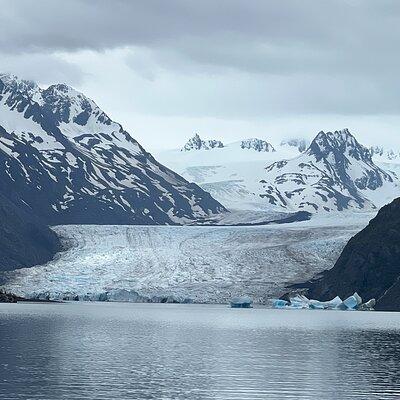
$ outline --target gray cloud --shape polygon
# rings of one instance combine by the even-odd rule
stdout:
[[[140,1],[118,0],[70,0],[66,1],[40,0],[0,0],[0,69],[8,69],[46,83],[50,80],[63,81],[88,90],[94,97],[105,98],[105,106],[114,109],[132,108],[143,115],[175,116],[191,118],[279,118],[303,115],[342,115],[350,118],[354,115],[399,115],[400,82],[397,77],[400,66],[400,56],[397,49],[400,37],[400,2],[395,0],[289,0],[285,1],[243,0],[152,0]],[[97,83],[93,89],[86,74]],[[99,86],[100,77],[110,84]],[[99,91],[107,89],[107,97]]]
[[[2,0],[0,20],[0,50],[9,52],[28,51],[73,51],[85,49],[101,50],[127,46],[141,46],[172,49],[197,62],[248,66],[244,61],[248,52],[252,67],[267,71],[271,64],[267,60],[290,61],[304,56],[309,65],[326,66],[323,59],[328,55],[327,62],[332,62],[335,55],[344,61],[362,56],[362,61],[368,59],[372,64],[382,61],[370,55],[398,57],[392,54],[397,47],[400,31],[398,22],[400,17],[400,3],[396,1],[354,0],[289,0],[284,2],[256,0],[202,0],[148,0],[144,1],[114,0],[72,0],[57,2],[50,0],[20,0],[16,2]],[[278,64],[286,69],[290,67]]]
[[[21,77],[41,83],[45,85],[49,85],[55,82],[67,82],[72,85],[79,86],[82,82],[85,76],[85,74],[78,65],[69,63],[69,62],[53,54],[32,53],[12,54],[5,53],[7,54],[0,54],[1,64],[1,71],[14,74]]]

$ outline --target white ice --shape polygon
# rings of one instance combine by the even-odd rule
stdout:
[[[340,220],[336,217],[286,225],[246,227],[112,226],[59,226],[54,229],[63,237],[70,249],[59,254],[55,260],[46,265],[19,270],[11,274],[7,289],[18,294],[29,296],[34,294],[49,292],[51,297],[58,298],[67,293],[83,297],[88,294],[95,297],[105,292],[123,290],[132,291],[145,298],[156,296],[172,296],[181,301],[188,298],[196,302],[227,302],[234,296],[245,294],[253,298],[255,303],[264,303],[268,299],[281,296],[287,284],[307,280],[322,270],[332,267],[345,243],[366,224],[369,218],[360,215],[359,219],[344,218]],[[338,223],[345,222],[344,226]]]

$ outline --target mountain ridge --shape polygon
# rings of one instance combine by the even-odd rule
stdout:
[[[197,183],[230,209],[288,212],[306,211],[311,212],[334,212],[346,210],[368,211],[377,209],[400,194],[400,183],[395,173],[387,165],[376,164],[372,154],[366,147],[360,144],[347,128],[333,132],[319,132],[310,143],[305,139],[288,139],[273,147],[274,151],[269,152],[244,150],[240,144],[245,140],[225,144],[223,148],[216,148],[211,151],[201,151],[180,152],[173,150],[158,154],[164,163],[178,171],[187,179]]]
[[[33,211],[48,224],[84,223],[123,224],[179,224],[200,221],[226,211],[224,207],[195,184],[189,182],[161,164],[124,130],[121,125],[113,121],[93,101],[74,89],[64,84],[52,85],[43,90],[30,81],[21,80],[13,76],[2,74],[0,79],[0,192],[13,201],[23,200],[27,210]]]
[[[286,209],[301,209],[314,212],[319,211],[341,211],[345,209],[375,209],[379,206],[378,195],[385,196],[384,201],[388,199],[392,200],[399,191],[399,185],[395,176],[375,165],[369,150],[358,142],[347,128],[336,132],[319,132],[306,151],[294,159],[278,161],[266,167],[266,176],[262,181],[265,191],[262,196],[266,197],[271,204],[278,205]]]

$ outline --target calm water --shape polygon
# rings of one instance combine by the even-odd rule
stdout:
[[[270,310],[266,309],[236,310],[220,306],[91,303],[70,303],[66,304],[0,304],[0,399],[213,399],[389,399],[400,398],[400,313],[379,313]]]

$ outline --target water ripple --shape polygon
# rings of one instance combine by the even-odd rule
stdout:
[[[393,313],[368,313],[301,311],[288,312],[264,309],[231,310],[221,306],[113,304],[79,303],[58,305],[38,304],[0,305],[0,399],[30,399],[34,400],[77,399],[262,399],[395,399],[400,397],[400,315]]]

